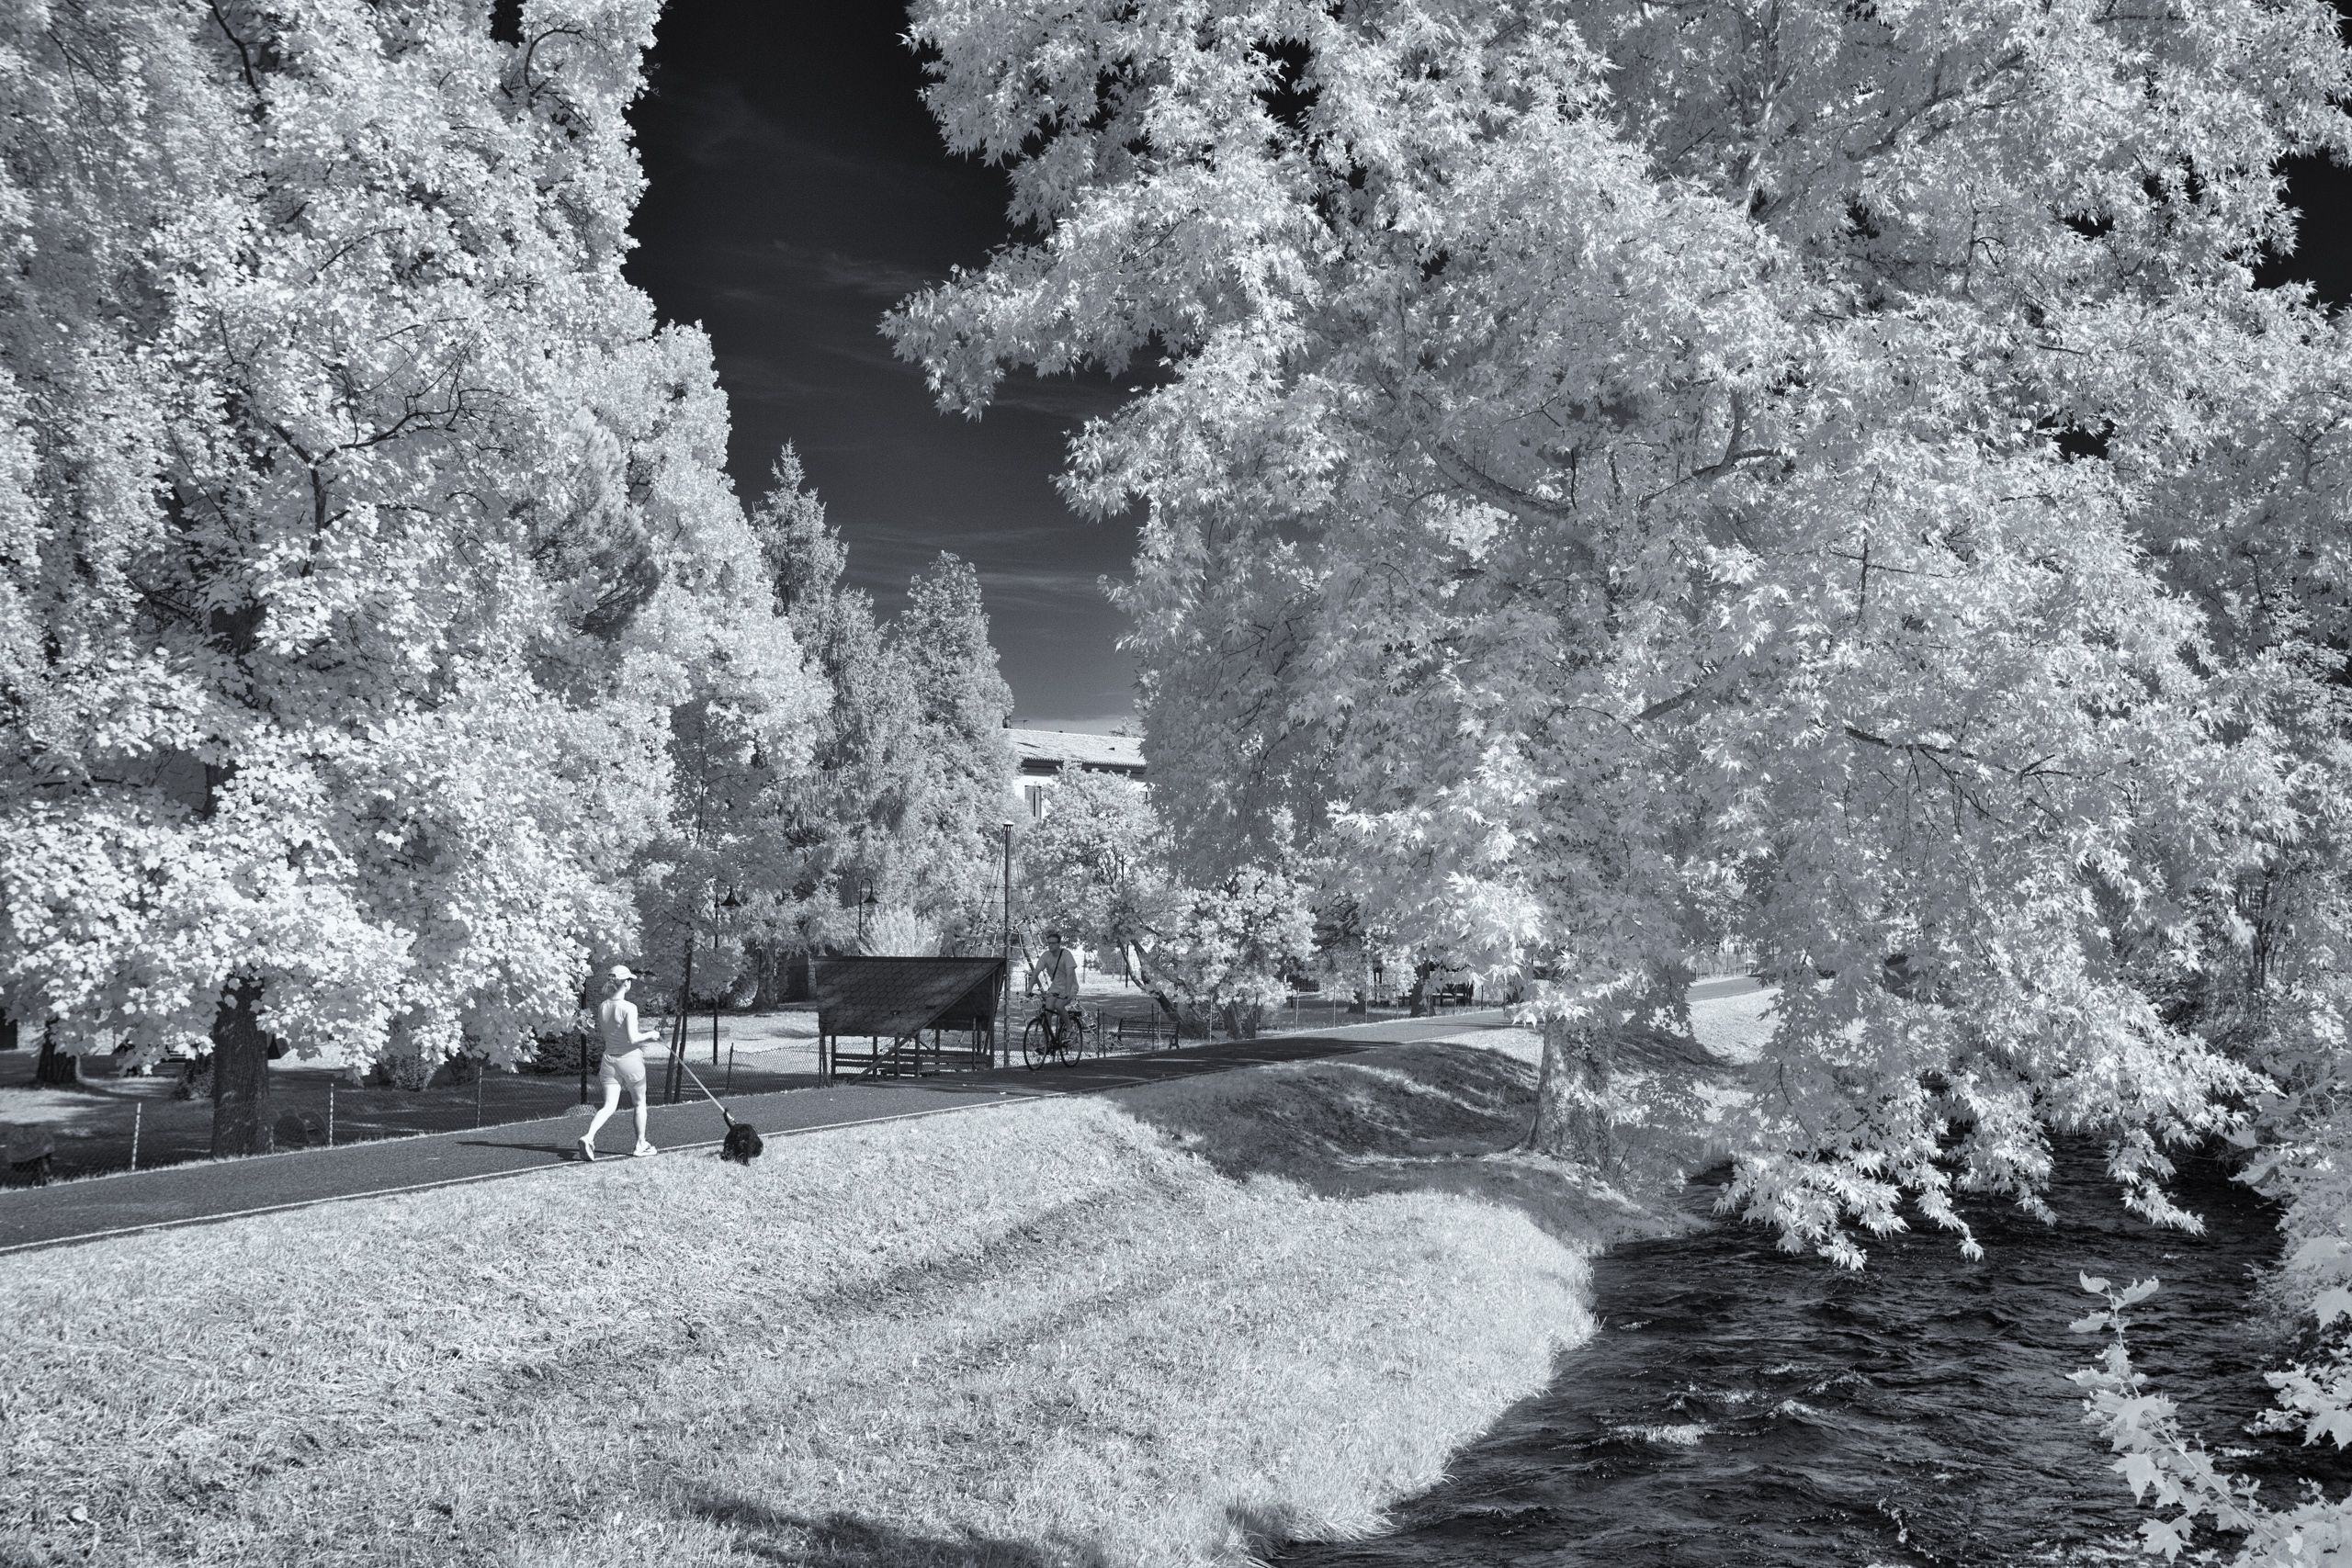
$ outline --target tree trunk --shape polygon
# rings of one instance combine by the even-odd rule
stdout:
[[[693,983],[695,946],[693,933],[689,931],[682,959],[682,978],[678,992],[669,1062],[665,1066],[663,1103],[676,1103],[684,1091],[681,1067],[686,1049],[693,1009]]]
[[[1238,1001],[1226,1004],[1220,1009],[1222,1025],[1228,1038],[1238,1040],[1254,1040],[1259,1037],[1265,1010],[1256,1004],[1245,1004]]]
[[[214,1115],[210,1153],[216,1159],[269,1153],[274,1145],[268,1115],[270,1042],[258,1022],[257,1010],[263,987],[256,981],[240,976],[223,992],[211,1030]]]
[[[1123,941],[1120,944],[1130,979],[1156,1002],[1181,1039],[1183,1015],[1182,1008],[1168,988],[1150,975],[1140,946]]]
[[[51,1028],[45,1024],[32,1082],[35,1087],[73,1087],[80,1082],[79,1059],[75,1055],[57,1050]]]
[[[1409,1016],[1418,1020],[1425,1015],[1426,994],[1429,982],[1437,967],[1434,962],[1422,962],[1416,964],[1414,980],[1409,995]]]
[[[1613,1165],[1617,1153],[1610,1095],[1617,1043],[1614,1032],[1588,1021],[1567,1022],[1548,1018],[1542,1023],[1543,1049],[1534,1118],[1525,1146],[1534,1151],[1602,1168]]]

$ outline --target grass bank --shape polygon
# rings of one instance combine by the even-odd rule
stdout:
[[[0,1395],[0,1560],[12,1563],[462,1563],[1172,1564],[1230,1561],[1272,1540],[1369,1532],[1388,1503],[1437,1479],[1447,1454],[1547,1379],[1556,1352],[1589,1336],[1585,1258],[1611,1235],[1648,1224],[1635,1201],[1492,1150],[1521,1125],[1533,1073],[1523,1051],[1409,1045],[1334,1061],[777,1141],[752,1169],[694,1156],[552,1169],[541,1176],[92,1245],[0,1263],[0,1313],[13,1341]]]

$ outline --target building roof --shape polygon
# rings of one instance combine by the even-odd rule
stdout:
[[[929,1028],[964,1028],[992,1020],[1006,965],[1003,958],[881,956],[819,958],[813,965],[821,1033],[906,1037]]]
[[[1054,730],[1013,728],[1008,730],[1023,772],[1055,771],[1067,762],[1087,768],[1141,773],[1146,767],[1138,738]]]

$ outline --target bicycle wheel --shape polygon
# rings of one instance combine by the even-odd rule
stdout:
[[[1024,1028],[1022,1038],[1023,1065],[1031,1070],[1035,1070],[1050,1059],[1047,1048],[1049,1043],[1043,1020],[1033,1018]]]
[[[1065,1054],[1067,1060],[1082,1061],[1088,1054],[1090,1036],[1084,1014],[1073,1012],[1066,1028],[1065,1042]]]

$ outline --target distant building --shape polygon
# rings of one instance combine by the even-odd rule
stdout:
[[[1146,771],[1139,739],[1130,737],[1009,727],[1008,732],[1016,750],[1017,770],[1012,786],[1022,812],[1033,820],[1042,819],[1048,809],[1047,799],[1065,764],[1089,771],[1109,773],[1142,781]]]

